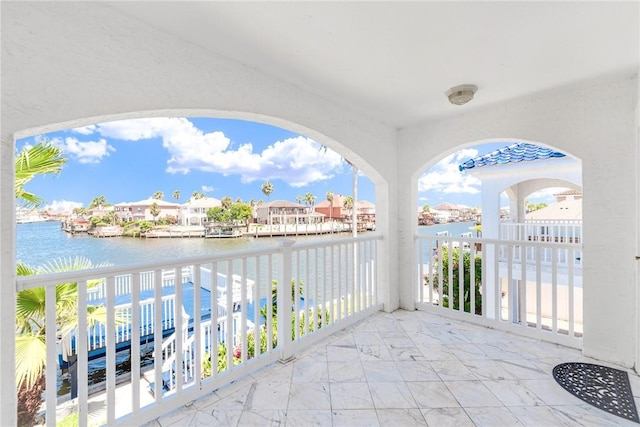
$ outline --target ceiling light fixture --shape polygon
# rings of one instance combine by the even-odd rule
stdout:
[[[455,105],[463,105],[470,101],[474,98],[474,95],[477,90],[477,86],[465,84],[457,86],[451,88],[445,93],[451,103]]]

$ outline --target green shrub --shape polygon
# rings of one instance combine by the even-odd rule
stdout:
[[[434,290],[438,291],[440,284],[439,277],[441,271],[442,273],[442,289],[440,293],[442,304],[445,308],[450,306],[449,296],[449,286],[452,285],[453,309],[460,310],[460,248],[452,248],[452,265],[453,277],[449,279],[449,247],[443,246],[437,256],[437,260],[433,267],[435,272],[432,276],[432,283],[430,283],[428,275],[424,276],[426,285],[432,284]],[[463,250],[462,262],[463,264],[463,300],[465,312],[471,312],[471,256],[470,251]],[[482,259],[480,255],[476,253],[474,261],[474,266],[475,276],[474,281],[475,305],[474,310],[475,314],[482,314],[482,296],[481,292],[482,270]]]

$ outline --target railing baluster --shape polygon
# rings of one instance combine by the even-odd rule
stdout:
[[[448,267],[448,298],[449,310],[453,310],[455,305],[453,291],[454,286],[453,263],[453,251],[452,242],[449,238],[445,244],[447,245]]]
[[[253,277],[255,278],[254,285],[252,289],[252,297],[254,304],[254,323],[253,327],[254,341],[254,355],[256,358],[260,356],[260,346],[261,338],[260,333],[261,317],[260,313],[261,291],[259,272],[259,257],[255,257],[254,260]]]
[[[417,300],[420,302],[424,302],[424,284],[423,286],[425,274],[424,257],[424,246],[423,242],[416,240],[418,242],[417,246],[418,276],[418,281],[419,287],[418,285]]]
[[[333,324],[336,320],[334,293],[335,283],[336,285],[335,275],[335,254],[336,246],[332,245],[330,248],[330,259],[328,263],[330,270],[329,282],[324,285],[328,286],[328,290],[330,297],[330,320]]]
[[[162,367],[163,363],[162,346],[161,344],[163,340],[163,321],[162,317],[163,313],[162,288],[162,270],[155,270],[153,283],[154,295],[154,320],[153,324],[154,348],[154,395],[156,404],[158,405],[162,402],[164,389],[163,386],[163,378]]]
[[[513,257],[515,248],[507,247],[507,288],[508,296],[507,300],[508,308],[508,319],[507,317],[508,322],[512,324],[517,323],[517,300],[518,296],[517,293],[517,289],[514,284],[513,279]]]
[[[219,330],[220,326],[218,319],[220,315],[218,311],[219,304],[218,295],[218,261],[213,261],[211,265],[211,305],[210,330],[209,353],[211,364],[212,378],[217,377],[218,373],[217,369],[218,365],[218,345],[220,342]]]
[[[573,338],[575,334],[575,313],[574,309],[575,305],[574,284],[574,264],[573,260],[575,257],[574,250],[570,248],[567,252],[568,264],[568,281],[567,285],[568,289],[568,305],[569,303],[568,312],[568,335]]]
[[[558,293],[557,266],[557,250],[554,248],[552,248],[552,277],[551,281],[552,293],[552,331],[557,334],[558,331]]]
[[[76,352],[77,374],[76,382],[78,387],[77,391],[78,405],[78,427],[87,427],[89,414],[88,407],[88,369],[87,312],[87,280],[77,282],[77,309],[78,317],[76,341]]]
[[[225,317],[226,327],[225,345],[227,350],[227,370],[231,370],[233,366],[233,356],[235,343],[234,342],[234,332],[235,328],[233,292],[233,268],[232,261],[230,258],[227,262],[226,271],[225,290],[226,288],[226,305],[225,309],[226,313]]]
[[[174,313],[175,339],[174,357],[175,363],[176,393],[181,394],[187,373],[187,361],[183,360],[184,350],[184,346],[186,339],[186,332],[183,327],[189,325],[183,325],[185,320],[184,316],[183,297],[182,268],[177,267],[175,271],[174,281],[175,291]]]
[[[241,302],[241,327],[240,331],[241,335],[241,359],[243,363],[247,360],[248,355],[247,318],[248,311],[247,294],[247,288],[248,284],[247,279],[247,258],[240,258],[242,278],[241,276],[241,296],[240,294]]]
[[[320,282],[319,253],[319,249],[315,247],[314,252],[314,269],[313,267],[314,275],[314,290],[313,294],[314,308],[313,306],[314,321],[318,321],[320,323],[320,327],[323,327],[323,313],[321,313],[320,303],[322,302],[318,300],[319,293],[318,290]]]
[[[541,331],[542,327],[542,282],[541,253],[542,251],[540,245],[535,248],[536,252],[536,258],[535,263],[536,273],[536,328]]]
[[[469,280],[470,286],[469,290],[470,294],[470,314],[476,314],[476,267],[476,259],[475,261],[476,253],[476,248],[475,243],[471,242],[469,248],[470,254],[470,276]]]
[[[311,267],[310,260],[309,249],[304,251],[306,262],[305,260],[304,279],[304,293],[303,291],[304,299],[304,319],[306,319],[305,330],[305,335],[309,335],[312,330],[311,326],[312,318],[310,318],[309,303],[310,295],[310,280],[309,271]]]
[[[465,313],[465,305],[464,300],[465,290],[464,277],[465,271],[464,266],[464,262],[463,241],[459,239],[458,244],[458,254],[459,258],[458,263],[458,291],[459,289],[458,298],[458,306],[461,313]]]
[[[291,291],[290,289],[292,277],[292,247],[294,242],[291,240],[281,240],[281,244],[282,252],[280,265],[278,270],[280,278],[278,281],[278,346],[280,349],[280,360],[288,360],[292,355],[292,339],[290,327],[291,299]]]
[[[56,337],[57,333],[56,320],[56,286],[48,285],[45,290],[46,332],[45,331],[47,368],[44,373],[46,376],[46,422],[47,426],[56,426],[57,381],[56,369],[58,356],[56,350]]]
[[[115,313],[114,309],[115,303],[115,280],[114,276],[107,277],[106,302],[107,319],[106,330],[106,380],[107,402],[107,424],[112,425],[115,421],[116,396],[115,392],[116,388],[116,377],[115,373],[116,367],[116,351],[115,344],[116,339],[115,332]]]
[[[132,413],[137,414],[140,409],[140,379],[141,375],[140,344],[140,309],[137,308],[140,306],[140,277],[139,273],[134,273],[131,278],[131,307],[129,311],[130,315],[131,335],[130,363],[131,369],[132,402]]]
[[[503,246],[493,243],[492,242],[491,247],[492,264],[494,269],[494,273],[493,278],[495,282],[491,285],[493,285],[494,295],[493,294],[494,302],[494,320],[499,321],[505,320],[502,316],[502,287],[501,278],[499,272],[499,251]]]
[[[266,309],[267,317],[266,321],[267,333],[267,347],[270,352],[273,347],[273,293],[272,289],[273,285],[273,258],[270,253],[267,257],[267,269],[266,284],[267,294]]]
[[[294,250],[292,252],[292,273],[293,277],[291,285],[293,287],[292,291],[293,295],[292,296],[293,324],[294,329],[292,335],[294,340],[300,338],[300,330],[301,332],[300,323],[300,287],[301,283],[300,278],[300,266],[301,260],[300,251]],[[294,256],[296,261],[293,261]]]
[[[201,321],[202,315],[202,288],[203,284],[202,279],[202,264],[193,264],[193,275],[192,279],[194,296],[193,303],[193,311],[194,315],[193,324],[193,334],[194,338],[193,342],[194,352],[189,359],[190,364],[193,366],[193,374],[194,384],[199,387],[202,381],[202,356],[204,352],[202,337]],[[212,291],[214,286],[209,286]]]
[[[520,247],[520,280],[518,293],[521,295],[520,304],[518,312],[519,312],[518,316],[522,324],[526,329],[529,325],[529,322],[527,318],[527,255],[528,247],[523,244]]]

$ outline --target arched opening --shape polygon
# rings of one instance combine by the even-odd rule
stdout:
[[[582,303],[582,223],[581,162],[570,156],[537,143],[510,140],[486,141],[473,146],[467,146],[440,159],[418,178],[418,201],[418,235],[423,245],[418,247],[419,266],[418,307],[430,310],[438,306],[447,314],[482,317],[483,321],[508,324],[507,329],[526,334],[536,331],[553,331],[565,344],[580,347],[583,330]]]
[[[98,224],[105,226],[121,222],[148,221],[157,231],[155,235],[169,236],[198,235],[198,227],[207,233],[208,211],[221,205],[222,201],[242,202],[251,206],[252,215],[234,236],[319,236],[352,230],[367,231],[376,229],[376,186],[361,169],[371,169],[341,145],[320,134],[280,120],[247,114],[235,114],[238,118],[216,118],[211,111],[207,117],[202,111],[172,111],[171,117],[152,117],[154,113],[131,114],[81,120],[24,131],[18,143],[18,149],[44,138],[51,140],[70,159],[64,171],[54,179],[37,179],[29,184],[35,194],[44,191],[53,218],[56,211],[69,215],[78,208],[84,217],[88,208],[104,219]],[[33,213],[19,209],[18,222],[27,221]],[[200,113],[197,118],[176,117],[181,112]],[[306,130],[322,142],[290,130]],[[23,254],[36,255],[19,247],[18,260],[24,260]],[[176,253],[175,247],[172,251],[161,250],[162,254]],[[76,194],[76,198],[64,196],[67,192]],[[124,260],[131,262],[131,256],[122,255]],[[270,189],[265,193],[264,183],[269,183]],[[152,230],[145,230],[144,235],[153,235]],[[151,205],[159,205],[154,213]],[[346,153],[339,155],[333,148]],[[102,230],[102,235],[114,235]]]
[[[168,152],[166,164],[162,165],[163,172],[169,170],[174,175],[180,177],[195,173],[193,164],[202,166],[198,173],[212,173],[205,168],[213,162],[217,162],[217,173],[224,175],[233,175],[236,171],[233,166],[237,168],[243,167],[244,175],[239,174],[238,182],[242,183],[242,176],[251,175],[246,180],[248,185],[253,185],[255,193],[261,192],[267,197],[277,194],[277,189],[273,188],[269,191],[265,191],[264,183],[271,179],[277,187],[276,179],[285,184],[289,178],[293,181],[292,194],[299,194],[304,191],[311,196],[297,201],[295,214],[284,212],[278,212],[277,224],[278,230],[284,233],[277,234],[272,227],[272,221],[268,224],[270,228],[269,237],[275,236],[293,237],[297,234],[301,234],[296,227],[288,228],[286,220],[295,215],[297,224],[297,219],[309,221],[304,225],[318,225],[312,228],[304,227],[304,237],[313,237],[312,235],[325,235],[322,223],[316,224],[309,220],[315,217],[316,213],[311,211],[317,198],[312,192],[304,188],[305,180],[314,180],[324,181],[324,175],[337,174],[336,170],[340,168],[345,169],[343,176],[347,178],[340,182],[336,182],[336,187],[329,187],[321,197],[326,197],[326,193],[333,192],[333,200],[326,199],[330,207],[328,215],[331,222],[344,224],[339,230],[332,226],[329,230],[332,238],[335,231],[355,231],[360,230],[357,224],[367,224],[366,219],[371,224],[375,224],[375,195],[377,190],[367,177],[358,172],[357,162],[351,158],[344,160],[342,156],[332,151],[329,145],[340,148],[338,144],[325,138],[326,145],[298,135],[293,135],[291,131],[279,128],[272,131],[285,136],[268,145],[258,156],[253,149],[254,145],[250,146],[239,144],[235,150],[224,149],[230,146],[228,135],[219,134],[214,131],[204,132],[198,132],[201,128],[194,127],[192,120],[157,117],[151,119],[130,119],[123,122],[113,121],[90,123],[84,121],[74,122],[75,127],[67,132],[62,125],[46,127],[48,139],[56,139],[55,145],[63,148],[80,165],[91,167],[93,159],[102,159],[114,157],[114,153],[123,152],[126,156],[127,161],[124,169],[119,169],[123,174],[118,174],[113,169],[98,173],[83,181],[83,177],[89,176],[84,169],[77,173],[69,181],[55,180],[49,180],[45,183],[37,184],[52,184],[60,186],[71,186],[75,184],[82,189],[89,188],[84,198],[85,203],[102,200],[91,207],[99,212],[99,216],[105,218],[106,204],[111,204],[113,208],[112,213],[121,220],[130,220],[137,216],[148,219],[145,215],[150,214],[154,217],[154,223],[164,218],[174,217],[173,212],[176,211],[175,218],[177,224],[183,220],[190,224],[193,216],[182,217],[177,205],[181,194],[191,194],[191,199],[200,200],[195,194],[208,193],[214,190],[201,187],[192,193],[193,186],[187,192],[184,188],[176,189],[176,181],[172,180],[169,186],[162,186],[156,181],[150,178],[154,169],[154,164],[158,159],[152,150],[160,148]],[[332,270],[327,274],[326,281],[333,279],[341,285],[334,298],[333,286],[330,291],[317,291],[318,285],[312,291],[306,290],[314,299],[309,298],[306,301],[312,301],[322,298],[328,298],[330,302],[335,299],[338,308],[331,306],[331,318],[338,320],[342,319],[368,304],[379,309],[377,300],[371,299],[367,301],[355,301],[354,290],[361,286],[356,274],[363,265],[358,265],[358,256],[355,243],[347,247],[342,243],[334,247],[337,254],[335,261],[336,265],[344,267],[344,271],[340,270],[334,273],[332,268],[318,267],[319,260],[325,254],[318,250],[313,253],[318,258],[312,261],[317,270],[323,269],[322,273],[315,272],[307,263],[308,271],[304,272],[299,265],[295,267],[298,280],[304,275],[304,281],[308,284],[314,281],[319,284],[319,273],[325,275],[324,270]],[[141,192],[132,199],[137,200],[148,195],[148,200],[153,205],[159,205],[160,211],[157,215],[152,214],[152,209],[139,203],[121,203],[110,195],[104,197],[103,192],[91,186],[92,180],[103,188],[115,187],[117,191],[135,190],[133,184],[139,181],[143,184]],[[156,262],[161,255],[165,258],[179,258],[195,255],[191,253],[178,252],[176,242],[171,242],[169,247],[160,248],[160,252],[150,255]],[[262,268],[257,257],[252,264],[241,267],[246,275],[242,280],[259,282],[257,278],[262,274]],[[242,313],[249,311],[246,304],[248,300],[257,296],[256,301],[267,300],[266,294],[272,291],[272,279],[264,282],[268,284],[268,291],[261,290],[254,294],[247,291],[247,294],[239,296],[241,305],[248,309]],[[195,313],[202,308],[196,305],[197,297],[190,301],[186,296],[183,301],[183,306],[185,319],[193,318]],[[35,141],[25,139],[30,132],[34,135],[40,135],[39,129],[32,129],[31,131],[22,133],[22,139],[18,141],[18,147]],[[246,200],[246,196],[235,193],[221,192],[219,202],[223,202],[226,197]],[[228,303],[234,297],[233,304],[227,304],[225,308],[236,310],[235,289],[232,297],[226,297],[233,292],[228,292],[223,296]],[[156,146],[144,146],[137,151],[125,149],[127,142],[121,141],[130,141],[127,143],[154,145]],[[253,175],[260,171],[260,165],[272,174],[262,179]],[[166,205],[167,210],[163,213],[163,200],[165,195],[169,195],[176,201]],[[173,269],[173,279],[177,280],[188,273],[183,270]],[[231,277],[236,272],[232,268],[233,262],[228,261],[226,265],[228,269],[226,277]],[[310,256],[307,251],[305,259],[300,255],[296,255],[296,262],[309,262]],[[218,151],[208,153],[206,143],[218,147]],[[215,271],[212,267],[208,272],[213,278],[210,287],[214,289]],[[132,256],[125,255],[123,264],[141,261],[132,260]],[[365,204],[360,213],[358,201],[366,201],[370,197],[369,204]],[[195,295],[197,287],[192,284],[190,288],[185,292]],[[336,202],[336,198],[340,201],[336,209],[331,209],[331,201]],[[118,137],[121,143],[117,146],[113,143],[114,135]],[[348,206],[343,200],[350,196],[352,205]],[[298,196],[288,196],[290,203],[294,203]],[[255,324],[258,317],[263,314],[256,315],[254,310],[254,317],[250,321]],[[222,162],[215,158],[215,154],[223,157]],[[375,256],[375,251],[367,251],[369,256]],[[309,170],[303,170],[305,159]],[[189,144],[188,137],[194,138],[193,144]],[[50,245],[60,250],[62,245]],[[349,272],[345,271],[347,264],[351,265]],[[59,133],[51,134],[52,129],[57,129]],[[186,329],[182,333],[187,336],[190,330]],[[309,302],[302,300],[308,310]],[[320,212],[316,215],[323,217],[328,216]],[[165,281],[164,270],[162,270],[162,281]],[[274,213],[266,217],[273,220]],[[372,277],[371,270],[364,270]],[[246,354],[238,356],[246,360]],[[267,265],[268,274],[273,273]],[[343,192],[346,197],[338,198]],[[257,327],[251,326],[256,334]],[[322,169],[326,162],[328,169]],[[60,204],[64,205],[65,200],[60,200]],[[326,322],[333,321],[327,316]],[[321,160],[325,155],[329,160]],[[268,257],[268,262],[276,257]],[[247,122],[246,126],[256,125]],[[238,125],[234,122],[227,126]],[[77,136],[65,135],[66,132]],[[343,292],[344,296],[339,296],[339,292]],[[256,214],[255,221],[260,218]],[[150,247],[145,244],[148,252]],[[214,308],[209,308],[212,314]],[[172,318],[180,317],[174,314]],[[281,164],[274,160],[281,160]],[[295,292],[302,292],[296,288]],[[80,135],[87,137],[81,139]],[[178,330],[178,325],[173,328]],[[280,241],[278,245],[284,245]],[[180,243],[185,241],[181,238]],[[332,246],[329,250],[334,251]],[[268,126],[261,124],[264,128]],[[356,191],[360,194],[358,198]],[[330,262],[334,260],[333,255]],[[228,161],[224,162],[225,157]]]

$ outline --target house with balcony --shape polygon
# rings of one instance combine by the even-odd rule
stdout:
[[[140,201],[132,202],[119,203],[113,206],[113,209],[118,217],[122,220],[129,221],[153,221],[159,218],[162,218],[170,216],[177,217],[179,212],[180,204],[152,198],[148,198]],[[151,209],[154,204],[158,206],[159,210],[158,215],[154,216]]]
[[[639,395],[637,371],[640,364],[640,305],[638,263],[640,239],[640,167],[639,4],[635,2],[541,2],[521,3],[445,2],[297,3],[141,2],[2,2],[2,92],[0,162],[2,195],[13,195],[15,140],[54,131],[119,120],[154,117],[220,117],[261,122],[303,134],[341,154],[376,186],[376,232],[354,237],[296,243],[286,240],[254,252],[218,253],[203,257],[56,275],[16,276],[14,199],[2,197],[0,213],[0,310],[9,320],[15,317],[17,292],[44,287],[47,295],[44,423],[52,426],[62,419],[62,404],[78,415],[78,425],[262,424],[381,425],[415,424],[572,425],[614,425],[633,420],[594,408],[561,387],[553,375],[564,362],[580,361],[615,368],[631,377],[629,402]],[[427,168],[452,153],[488,142],[529,143],[566,156],[547,160],[556,177],[549,181],[535,174],[524,182],[516,167],[501,181],[488,176],[504,169],[482,167],[482,238],[467,238],[469,256],[483,259],[480,268],[469,273],[479,292],[455,292],[453,249],[465,247],[463,238],[447,238],[447,275],[442,251],[434,258],[431,238],[417,235],[418,179]],[[500,233],[500,192],[508,191],[511,220],[525,223],[524,200],[538,186],[551,187],[556,179],[576,184],[584,192],[582,239],[577,243],[504,238]],[[57,283],[77,282],[79,324],[85,324],[94,280],[103,280],[106,321],[98,333],[82,326],[75,331],[78,397],[59,403],[57,388],[58,347],[54,301]],[[15,324],[0,323],[0,419],[9,426],[17,423]],[[94,396],[88,377],[88,352],[95,335],[103,344],[107,370],[101,392]],[[125,376],[117,372],[118,338],[129,336],[131,361]],[[150,357],[141,359],[140,337],[154,337]],[[576,304],[576,271],[581,270],[582,304]],[[573,180],[569,158],[580,163],[580,182]],[[187,290],[197,310],[182,315]],[[550,277],[551,306],[543,305],[546,277]],[[135,307],[154,307],[156,315],[147,318]],[[559,283],[560,269],[566,269],[567,285]],[[575,319],[581,314],[584,328],[578,332]],[[215,303],[219,292],[228,304]],[[116,321],[124,312],[129,323]]]
[[[347,221],[350,214],[349,209],[345,209],[345,202],[346,196],[339,194],[334,194],[332,201],[324,200],[315,204],[314,209],[316,212],[324,215],[326,221],[338,221],[342,222]]]
[[[179,211],[179,223],[186,226],[201,225],[205,225],[208,219],[207,215],[207,211],[212,208],[221,206],[221,200],[211,197],[205,197],[199,198],[191,197],[188,201],[181,205]]]
[[[276,200],[271,202],[265,203],[256,207],[256,219],[259,224],[280,225],[313,224],[320,223],[324,217],[322,214],[315,212],[309,207],[304,205],[283,200]]]

